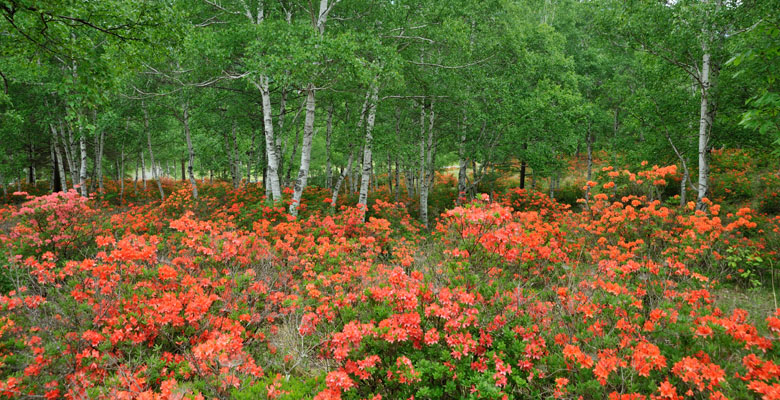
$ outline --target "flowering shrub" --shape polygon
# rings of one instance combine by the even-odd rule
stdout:
[[[759,316],[722,303],[719,286],[751,270],[760,282],[768,279],[772,261],[776,259],[780,221],[745,207],[729,211],[713,203],[704,211],[665,204],[663,189],[680,176],[676,168],[654,166],[638,171],[604,169],[590,183],[591,197],[581,211],[558,203],[540,193],[513,189],[491,201],[487,196],[442,212],[432,232],[425,234],[401,203],[390,203],[389,192],[377,192],[365,210],[341,204],[332,215],[325,190],[307,191],[298,219],[285,214],[284,205],[268,206],[262,188],[253,184],[234,190],[221,183],[203,186],[199,200],[192,200],[186,187],[166,186],[166,201],[115,207],[70,193],[32,198],[16,207],[0,209],[4,286],[0,295],[0,398],[204,399],[208,398],[331,399],[461,398],[486,399],[536,398],[589,399],[780,398],[777,339],[780,335],[780,309]]]

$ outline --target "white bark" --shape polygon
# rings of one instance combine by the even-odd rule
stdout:
[[[310,167],[311,148],[314,131],[314,122],[316,102],[315,101],[315,91],[313,86],[310,82],[307,89],[306,112],[304,127],[303,142],[301,150],[301,161],[298,176],[294,188],[293,198],[289,208],[290,215],[298,216],[298,209],[302,194],[306,186]]]
[[[256,85],[261,92],[264,123],[266,151],[266,155],[268,167],[266,173],[268,180],[264,185],[270,186],[273,201],[278,202],[282,200],[282,196],[279,181],[278,169],[279,167],[276,149],[276,143],[274,139],[274,130],[272,118],[272,111],[268,80],[268,76],[262,76]]]
[[[144,131],[146,135],[148,148],[150,155],[150,161],[152,165],[152,177],[156,182],[161,199],[161,201],[165,201],[165,195],[160,178],[158,176],[153,152],[153,148],[151,138],[151,133],[149,127],[149,121],[148,112],[145,106],[145,102],[142,102],[142,106],[144,118],[143,122],[144,124]]]
[[[87,177],[87,149],[86,142],[83,131],[79,138],[79,143],[81,163],[79,176],[80,192],[82,196],[86,197],[88,194],[86,183]]]
[[[700,119],[698,137],[698,171],[699,175],[698,180],[696,209],[702,209],[706,207],[702,200],[707,196],[708,188],[708,178],[709,168],[708,164],[709,138],[712,121],[709,104],[710,88],[711,84],[710,79],[711,57],[709,48],[708,37],[705,37],[702,42],[702,48],[703,52],[701,73],[700,80],[701,84],[700,93],[701,97],[700,110]]]
[[[76,144],[74,140],[70,126],[67,126],[60,120],[60,135],[65,151],[69,169],[71,176],[71,183],[74,190],[79,181],[78,169],[76,163],[76,153],[75,155]],[[67,127],[67,139],[64,132]]]
[[[146,165],[143,151],[141,151],[141,175],[143,186],[143,190],[146,191],[147,189],[146,175],[145,173],[146,169]]]
[[[233,121],[232,128],[232,140],[231,159],[232,161],[231,166],[232,180],[233,188],[238,188],[240,183],[241,178],[240,173],[240,163],[238,155],[237,134],[237,128],[236,123],[237,122]]]
[[[325,169],[326,187],[330,189],[332,186],[331,156],[331,147],[332,125],[334,109],[332,103],[328,109],[328,115],[326,129],[326,165]]]
[[[335,213],[336,202],[337,202],[340,189],[346,177],[350,170],[351,170],[354,158],[354,149],[350,148],[350,152],[346,168],[343,169],[339,176],[335,185],[333,186],[331,202],[331,211]]]
[[[194,167],[195,155],[190,133],[189,120],[188,103],[184,102],[183,109],[182,119],[183,123],[186,142],[188,151],[189,161],[187,168],[190,182],[192,187],[193,198],[198,200],[198,193],[197,184],[196,180],[194,176]]]
[[[366,120],[365,140],[363,148],[363,160],[360,191],[358,202],[358,206],[367,206],[367,198],[372,169],[372,145],[373,139],[372,132],[375,121],[378,98],[378,93],[379,89],[378,84],[374,83],[369,90],[370,94],[369,108]]]

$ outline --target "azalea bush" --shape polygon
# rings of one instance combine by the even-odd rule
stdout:
[[[297,219],[284,212],[288,204],[268,204],[263,187],[251,183],[235,190],[223,183],[204,184],[196,201],[185,186],[166,185],[166,201],[155,200],[153,190],[146,201],[112,205],[116,197],[85,199],[74,192],[25,198],[23,203],[0,210],[3,265],[0,300],[0,398],[211,399],[398,399],[606,398],[611,399],[780,399],[777,339],[780,335],[780,309],[757,315],[738,307],[724,307],[719,290],[727,284],[739,289],[771,287],[780,231],[780,220],[744,207],[733,209],[709,202],[705,212],[669,199],[669,186],[680,184],[676,167],[646,166],[638,170],[604,168],[582,187],[591,193],[574,207],[556,202],[542,193],[514,188],[492,197],[487,194],[441,212],[428,233],[410,214],[408,198],[397,204],[386,189],[372,194],[368,207],[352,207],[342,199],[332,213],[328,191],[307,190]]]

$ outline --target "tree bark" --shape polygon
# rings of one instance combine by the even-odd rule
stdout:
[[[585,205],[586,209],[590,211],[589,204],[591,188],[589,184],[592,178],[592,167],[593,163],[592,154],[592,138],[591,123],[589,122],[586,136],[587,158],[586,178]]]
[[[69,128],[67,137],[66,139],[65,131],[66,127],[62,120],[59,120],[59,135],[65,154],[68,170],[71,176],[71,187],[75,190],[78,180],[78,173],[75,162],[74,145],[71,132]]]
[[[118,177],[120,182],[120,205],[124,205],[125,180],[125,160],[124,143],[122,143],[120,154],[120,157]]]
[[[434,148],[434,122],[435,118],[434,101],[432,98],[428,117],[429,119],[427,137],[427,142],[426,144],[425,125],[425,116],[424,103],[421,114],[421,163],[422,165],[420,177],[420,220],[427,229],[429,227],[428,208],[428,203],[429,191],[433,183],[435,174],[433,165],[435,161]]]
[[[141,175],[143,187],[144,192],[146,192],[147,188],[146,173],[145,175],[146,170],[146,166],[144,154],[143,149],[141,152]]]
[[[79,178],[80,192],[82,196],[86,197],[88,194],[86,183],[87,177],[87,149],[86,142],[83,131],[79,138],[79,144],[81,163],[80,167]]]
[[[363,148],[363,161],[361,181],[360,192],[358,202],[358,206],[367,206],[367,199],[373,162],[372,157],[372,146],[373,138],[372,133],[375,121],[378,98],[378,94],[379,88],[377,83],[374,83],[369,90],[370,94],[370,98],[368,114],[366,122],[365,140]]]
[[[66,191],[68,190],[67,181],[67,176],[65,173],[65,161],[63,160],[62,153],[59,146],[59,136],[56,127],[52,124],[50,127],[53,136],[52,138],[53,144],[54,154],[57,160],[57,165],[60,181],[61,190]]]
[[[155,161],[153,152],[153,148],[151,138],[151,133],[149,127],[149,121],[148,112],[145,106],[145,102],[142,102],[142,106],[144,118],[143,122],[144,126],[144,131],[146,135],[148,147],[150,154],[150,161],[152,165],[152,176],[156,183],[161,197],[161,201],[165,201],[165,196],[161,181],[157,173],[157,169],[155,167]]]
[[[52,172],[50,186],[50,190],[52,193],[61,192],[62,190],[62,185],[61,176],[59,172],[58,161],[55,152],[54,148],[55,146],[54,141],[51,141],[50,146],[50,156],[52,163]]]
[[[268,79],[268,76],[261,76],[258,82],[255,83],[256,87],[260,90],[262,99],[262,108],[264,124],[265,145],[266,149],[265,155],[267,160],[267,169],[266,173],[268,181],[263,184],[269,186],[273,202],[278,202],[282,200],[281,188],[280,187],[278,171],[279,167],[279,160],[277,150],[272,117],[272,110]],[[280,118],[284,118],[283,113]]]
[[[232,144],[231,155],[232,162],[231,169],[233,189],[237,189],[239,186],[241,177],[240,176],[239,159],[238,155],[237,134],[237,130],[236,123],[237,122],[233,121],[232,128]]]
[[[326,129],[326,157],[325,176],[326,186],[329,190],[332,186],[331,158],[331,146],[332,124],[334,110],[332,102],[328,109],[328,115]]]
[[[700,119],[698,137],[698,180],[696,208],[700,210],[705,209],[706,206],[703,201],[706,197],[708,192],[708,180],[709,168],[708,164],[709,142],[710,129],[712,124],[712,116],[710,112],[709,100],[711,88],[710,74],[711,66],[711,55],[709,47],[710,34],[706,31],[702,43],[702,51],[703,51],[700,81],[701,85],[700,90],[701,99],[700,104]],[[708,0],[704,0],[704,3],[708,3]]]
[[[195,155],[191,137],[189,122],[189,116],[188,103],[184,102],[183,109],[182,118],[186,142],[188,151],[189,161],[187,168],[192,190],[193,198],[198,200],[198,194],[197,183],[194,174],[194,167]]]
[[[316,108],[314,86],[310,83],[307,88],[306,113],[304,127],[303,141],[301,151],[301,162],[294,189],[293,198],[289,208],[290,215],[298,216],[298,210],[302,194],[307,184],[310,165],[311,149],[314,131],[315,106]]]
[[[331,212],[335,213],[336,202],[337,202],[340,189],[347,175],[351,169],[353,163],[354,157],[354,150],[350,145],[350,151],[346,168],[343,169],[339,175],[337,181],[333,187],[331,201]]]

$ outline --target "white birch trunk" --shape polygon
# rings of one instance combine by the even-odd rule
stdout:
[[[297,217],[302,193],[306,186],[310,167],[311,148],[314,130],[315,107],[316,107],[314,86],[310,83],[307,89],[306,112],[304,127],[303,141],[301,151],[301,161],[298,176],[294,188],[293,198],[289,208],[290,214]]]
[[[74,140],[70,126],[67,126],[60,120],[60,134],[66,154],[69,169],[71,176],[71,184],[75,191],[75,189],[79,181],[78,169],[76,163],[76,144]],[[67,129],[67,137],[66,139],[65,132],[66,127]]]
[[[365,140],[363,148],[363,160],[360,191],[358,202],[358,206],[366,207],[369,186],[372,170],[372,145],[373,139],[372,132],[375,121],[378,98],[378,93],[379,89],[378,84],[374,83],[369,90],[370,94],[369,108],[366,123]]]
[[[153,148],[151,138],[151,133],[149,127],[149,121],[148,112],[145,106],[145,102],[142,102],[143,115],[144,115],[143,125],[147,140],[148,149],[150,153],[150,161],[152,165],[152,177],[156,182],[161,199],[161,201],[165,201],[165,196],[164,192],[160,178],[157,173],[155,166],[155,161],[153,152]]]
[[[696,209],[703,209],[707,207],[702,200],[707,196],[708,188],[708,177],[709,169],[708,164],[709,138],[710,130],[712,123],[709,104],[710,88],[711,84],[710,79],[711,57],[708,40],[710,39],[705,37],[702,42],[703,57],[702,58],[702,66],[700,79],[701,83],[700,93],[701,97],[700,110],[700,119],[698,137],[698,177],[697,198]]]
[[[239,186],[241,177],[240,176],[240,171],[238,155],[237,144],[237,129],[235,121],[233,121],[232,128],[232,145],[231,154],[232,163],[231,168],[233,189],[237,189]]]
[[[188,151],[189,161],[187,168],[189,178],[192,188],[193,198],[198,200],[198,194],[197,183],[194,174],[194,167],[195,155],[192,143],[189,122],[188,103],[185,102],[183,106],[183,111],[182,118],[186,142]]]
[[[146,175],[145,173],[146,169],[146,165],[143,151],[141,151],[141,175],[143,187],[143,190],[146,191],[147,189]]]
[[[79,138],[79,145],[81,162],[80,169],[79,177],[80,191],[81,195],[85,197],[88,196],[88,192],[86,184],[87,176],[87,149],[86,142],[83,131]]]
[[[332,103],[328,109],[328,115],[326,127],[326,157],[325,176],[326,186],[329,190],[332,186],[331,157],[331,145],[332,125],[334,109]]]
[[[337,202],[340,189],[346,177],[350,170],[351,170],[354,158],[354,149],[350,148],[350,152],[346,168],[343,169],[338,178],[337,181],[333,187],[332,193],[331,204],[331,212],[335,213],[336,202]]]
[[[279,166],[276,148],[276,142],[274,138],[274,131],[272,115],[271,101],[267,76],[262,76],[256,85],[261,92],[264,123],[267,165],[267,169],[266,173],[268,181],[263,184],[270,188],[273,202],[278,202],[282,200],[282,196],[280,187],[278,171]]]

